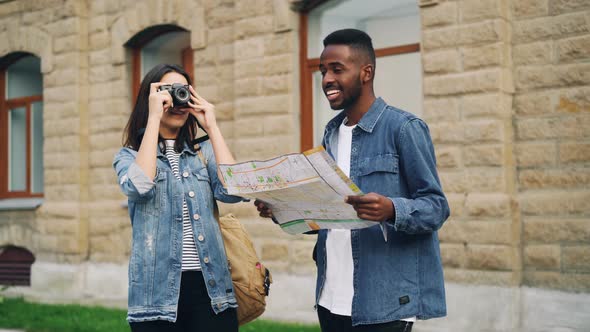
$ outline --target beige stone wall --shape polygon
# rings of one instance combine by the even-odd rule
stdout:
[[[522,220],[522,227],[524,284],[537,287],[590,291],[590,1],[535,0],[515,2],[513,29],[513,52],[515,87],[513,123],[515,128],[518,198]]]
[[[200,94],[216,105],[220,127],[238,159],[264,158],[297,149],[294,126],[286,125],[295,122],[293,86],[295,81],[295,14],[290,12],[286,3],[267,0],[247,1],[179,1],[175,2],[155,1],[91,1],[89,8],[89,47],[90,85],[89,110],[90,118],[102,119],[90,124],[90,157],[89,190],[91,194],[89,225],[90,260],[100,262],[126,262],[130,248],[130,225],[126,210],[120,206],[125,199],[119,191],[111,164],[113,156],[120,147],[121,134],[130,112],[130,56],[123,46],[126,41],[148,27],[161,24],[173,24],[191,31],[191,46],[194,50],[194,64],[195,84]],[[235,212],[248,224],[253,222],[253,205],[225,206],[223,212]],[[264,237],[256,242],[263,243]]]
[[[590,4],[583,0],[474,0],[436,1],[422,0],[422,53],[424,76],[424,118],[429,124],[436,149],[441,179],[451,204],[452,216],[439,233],[447,281],[508,286],[523,285],[581,291],[590,291],[590,78]],[[0,56],[21,50],[40,56],[44,75],[45,201],[37,211],[0,211],[0,245],[13,244],[30,248],[40,261],[126,264],[130,248],[130,224],[111,164],[131,109],[130,53],[123,46],[131,37],[151,26],[170,23],[190,30],[195,66],[195,83],[202,95],[217,105],[219,123],[238,160],[261,159],[299,150],[298,21],[285,0],[201,0],[171,1],[149,0],[36,1],[14,0],[0,3]],[[237,205],[222,205],[222,212],[236,212],[253,236],[260,256],[273,272],[309,276],[316,272],[311,258],[314,236],[289,236],[268,221],[259,218],[250,202]]]
[[[446,276],[450,281],[506,285],[521,285],[568,290],[586,291],[590,289],[590,172],[590,101],[589,61],[590,57],[590,3],[582,1],[522,0],[515,1],[495,0],[465,1],[442,1],[435,5],[426,0],[422,9],[425,119],[429,122],[436,146],[441,178],[451,203],[452,216],[440,233]]]
[[[45,201],[38,210],[0,212],[1,244],[13,244],[29,248],[40,260],[60,262],[102,262],[126,263],[130,249],[130,223],[111,163],[114,155],[121,146],[121,136],[132,106],[130,68],[131,53],[123,46],[132,36],[153,25],[172,24],[191,31],[191,46],[194,51],[195,83],[200,93],[217,106],[219,123],[238,160],[265,158],[298,150],[298,95],[293,88],[298,85],[297,15],[290,10],[288,2],[268,0],[152,1],[113,1],[109,0],[83,1],[32,1],[16,0],[0,3],[0,55],[21,51],[30,52],[41,58],[44,76],[45,184]],[[251,204],[221,207],[224,212],[234,212],[242,218],[252,232],[260,235],[256,242],[260,252],[271,264],[274,259],[284,271],[291,264],[275,254],[293,247],[309,249],[308,242],[314,240],[288,242],[290,238],[258,218]],[[261,232],[259,226],[275,232]],[[275,241],[277,236],[283,240],[280,245]]]
[[[87,119],[88,74],[87,69],[87,10],[84,2],[74,1],[11,1],[0,5],[0,54],[4,55],[13,52],[29,52],[41,58],[44,94],[44,131],[45,201],[41,207],[35,211],[20,212],[16,211],[0,213],[0,231],[4,234],[22,234],[13,238],[2,237],[2,244],[14,244],[26,247],[36,255],[37,259],[67,262],[80,262],[86,257],[88,245],[86,202],[88,198],[87,188],[84,184],[88,170]]]
[[[512,123],[512,77],[510,5],[507,1],[486,0],[482,1],[445,1],[433,6],[422,7],[422,46],[424,78],[424,117],[429,124],[435,145],[441,179],[451,206],[451,216],[440,232],[441,246],[446,278],[451,281],[500,285],[519,285],[521,277],[520,230],[515,180],[514,147]]]

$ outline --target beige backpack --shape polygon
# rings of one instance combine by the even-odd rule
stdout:
[[[258,317],[265,311],[266,303],[266,297],[269,293],[270,284],[272,283],[272,277],[269,270],[261,264],[258,258],[252,242],[249,236],[240,222],[233,214],[228,214],[219,218],[218,206],[215,200],[215,209],[214,214],[219,223],[222,236],[228,261],[235,295],[238,305],[237,311],[239,326],[251,321]],[[196,150],[199,157],[206,166],[208,162],[204,157],[200,147],[196,146]]]
[[[235,295],[238,305],[237,311],[239,324],[242,325],[253,320],[258,317],[264,312],[266,304],[265,299],[269,292],[269,287],[272,282],[272,278],[270,272],[259,260],[257,256],[253,245],[243,226],[234,215],[230,214],[220,217],[219,223],[225,247],[226,254],[228,258],[231,276]]]

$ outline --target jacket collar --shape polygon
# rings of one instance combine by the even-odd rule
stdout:
[[[380,97],[375,99],[375,100],[369,109],[367,113],[365,113],[359,122],[357,126],[367,132],[372,133],[373,130],[377,122],[388,105]]]
[[[196,156],[196,149],[194,152],[189,146],[186,142],[184,145],[183,151],[182,149],[181,154],[187,153],[194,156],[195,154]],[[163,152],[162,154],[163,144],[165,144],[161,142],[159,143],[159,147],[157,150],[157,157],[162,158],[166,158],[165,154]]]
[[[367,112],[362,117],[357,126],[363,130],[371,134],[377,122],[388,105],[385,102],[382,98],[377,97]],[[342,111],[331,120],[326,126],[327,130],[332,130],[340,125],[343,121],[346,116],[346,113]]]

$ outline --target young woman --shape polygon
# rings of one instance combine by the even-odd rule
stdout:
[[[228,195],[218,178],[217,163],[235,163],[217,125],[213,106],[195,91],[186,72],[178,66],[163,64],[155,67],[143,79],[136,103],[125,130],[123,147],[114,158],[114,165],[121,189],[128,198],[133,237],[129,268],[128,320],[133,331],[238,331],[235,297],[222,239],[215,213],[215,200],[231,203],[242,201],[240,197]],[[179,83],[191,93],[187,104],[176,105],[169,89],[173,83]],[[196,145],[197,121],[208,134],[209,140]]]

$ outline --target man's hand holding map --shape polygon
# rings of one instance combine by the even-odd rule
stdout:
[[[339,169],[334,161],[321,146],[301,153],[284,155],[265,161],[251,161],[230,165],[219,165],[224,184],[229,194],[257,199],[266,203],[272,210],[274,217],[284,231],[290,234],[298,234],[321,229],[354,229],[374,226],[376,222],[360,219],[352,206],[344,202],[345,196],[362,194],[361,190]],[[384,228],[384,236],[386,240],[386,233]]]

